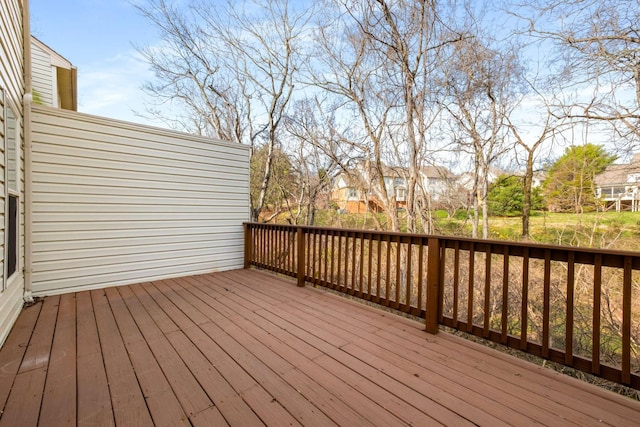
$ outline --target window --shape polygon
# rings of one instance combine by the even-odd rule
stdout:
[[[406,189],[402,187],[398,187],[397,189],[396,187],[396,199],[399,201],[404,201],[404,200],[406,196]]]
[[[357,190],[354,188],[349,188],[348,198],[356,198],[357,196]]]
[[[5,171],[6,175],[5,186],[6,192],[5,231],[6,229],[5,252],[6,278],[10,278],[18,269],[18,256],[19,240],[18,236],[20,196],[19,190],[20,179],[19,172],[20,146],[19,142],[20,138],[20,123],[14,109],[5,97],[3,91],[2,96],[4,102],[5,118],[4,122],[5,162],[6,166]]]

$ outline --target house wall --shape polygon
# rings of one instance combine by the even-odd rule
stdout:
[[[249,219],[249,153],[247,147],[169,131],[45,107],[39,106],[33,108],[33,294],[42,295],[128,284],[164,278],[239,268],[243,267],[243,233],[242,222]]]
[[[22,146],[23,137],[22,116],[22,99],[24,91],[23,70],[22,6],[22,2],[18,0],[2,0],[0,4],[0,86],[3,90],[3,96],[0,96],[0,224],[0,344],[3,343],[20,311],[23,303],[24,279],[22,267],[24,263],[24,193],[20,194],[19,250],[16,273],[8,281],[6,277],[6,266],[4,261],[6,252],[6,217],[5,212],[7,208],[6,197],[6,107],[12,106],[17,120],[17,138],[19,147]],[[24,163],[20,161],[20,167],[23,172]],[[19,150],[21,158],[23,150]]]
[[[43,105],[54,106],[54,92],[54,81],[55,77],[50,55],[35,43],[31,43],[32,53],[32,83],[35,96]]]

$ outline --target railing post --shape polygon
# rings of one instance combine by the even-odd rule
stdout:
[[[439,332],[438,315],[439,306],[440,266],[440,250],[439,239],[429,237],[428,242],[427,281],[426,320],[425,330],[430,333],[435,334]]]
[[[297,235],[297,285],[300,287],[304,287],[305,283],[305,256],[304,235],[302,227],[298,226],[296,231]]]
[[[251,264],[252,244],[252,229],[249,223],[244,223],[244,269],[249,269]]]

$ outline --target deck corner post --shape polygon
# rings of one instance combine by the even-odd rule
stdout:
[[[244,269],[249,269],[251,264],[252,244],[252,228],[248,222],[243,223],[244,229]]]
[[[428,244],[427,279],[427,291],[426,312],[425,316],[426,320],[425,330],[429,333],[433,334],[437,334],[439,330],[438,315],[439,317],[439,298],[441,294],[439,289],[440,285],[440,246],[439,239],[434,237],[428,237]]]
[[[305,256],[304,235],[304,231],[302,227],[298,226],[296,231],[297,237],[297,287],[305,287]]]

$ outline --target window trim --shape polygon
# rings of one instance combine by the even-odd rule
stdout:
[[[20,256],[20,246],[21,196],[21,174],[20,161],[22,153],[21,132],[22,121],[15,103],[7,97],[7,93],[4,88],[0,88],[2,99],[4,102],[2,114],[3,114],[3,137],[4,159],[4,198],[5,204],[4,217],[4,246],[3,273],[4,277],[2,290],[6,290],[20,276],[17,274],[22,268]],[[15,188],[10,188],[9,183],[9,167],[8,132],[9,110],[15,122],[14,128],[15,152],[14,164],[16,173],[15,180]],[[9,275],[9,251],[10,208],[10,197],[15,198],[15,247],[13,248],[15,253],[15,270]]]

